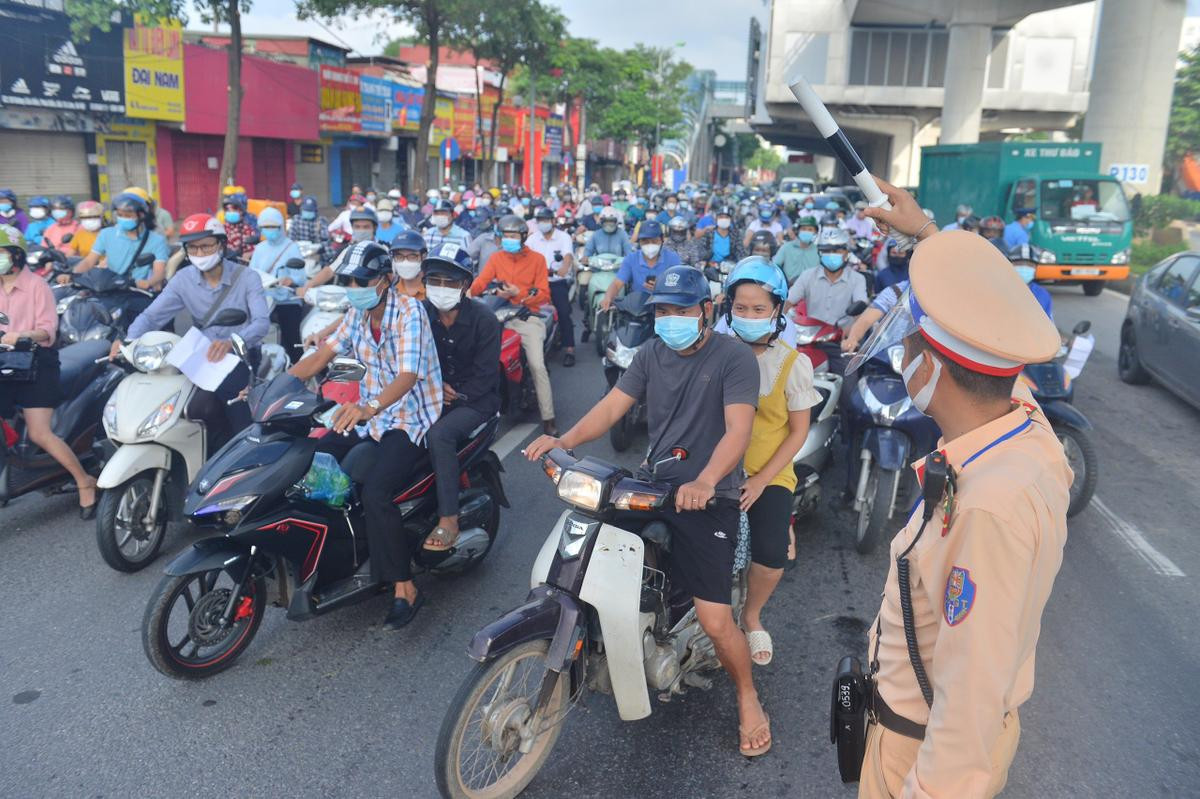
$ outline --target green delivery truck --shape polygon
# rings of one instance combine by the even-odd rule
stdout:
[[[1121,184],[1111,176],[1100,174],[1101,144],[1092,142],[1044,142],[1028,141],[929,146],[922,148],[919,197],[923,206],[932,210],[940,225],[954,220],[957,204],[969,204],[977,217],[1000,216],[1009,224],[1020,210],[1033,210],[1036,219],[1029,233],[1031,243],[1043,250],[1035,278],[1040,282],[1080,283],[1088,296],[1099,295],[1107,281],[1127,278],[1133,229],[1131,215]]]

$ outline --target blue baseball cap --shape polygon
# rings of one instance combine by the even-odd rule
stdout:
[[[638,236],[638,240],[656,238],[662,238],[663,234],[662,227],[657,221],[648,219],[643,221],[639,229]]]

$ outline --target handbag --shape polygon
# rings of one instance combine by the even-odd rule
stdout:
[[[8,350],[0,351],[0,382],[19,383],[33,382],[37,376],[37,359],[34,349]]]

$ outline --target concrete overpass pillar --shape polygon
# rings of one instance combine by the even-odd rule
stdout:
[[[1102,143],[1102,171],[1106,172],[1111,164],[1141,164],[1149,167],[1146,183],[1133,186],[1144,194],[1159,194],[1162,180],[1162,162],[1169,119],[1181,27],[1185,14],[1185,0],[1103,0],[1096,43],[1088,107],[1082,138]]]
[[[985,83],[987,58],[991,48],[991,23],[952,21],[950,25],[946,67],[940,143],[945,144],[978,142],[980,129],[982,106],[982,95]]]

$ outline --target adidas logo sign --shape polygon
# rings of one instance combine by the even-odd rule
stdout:
[[[68,40],[56,51],[52,58],[53,62],[75,66],[83,66],[83,61],[79,56],[73,42]]]
[[[19,78],[11,84],[10,91],[14,94],[22,94],[27,95],[31,94],[28,86],[26,82],[23,78]]]

